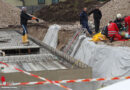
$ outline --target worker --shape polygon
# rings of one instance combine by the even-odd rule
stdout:
[[[122,39],[121,35],[119,33],[119,29],[116,23],[115,23],[111,21],[110,20],[108,27],[107,25],[108,33],[108,37],[109,37],[111,42],[113,42],[115,39],[115,41],[120,40]]]
[[[40,20],[35,17],[33,17],[27,14],[27,8],[26,7],[22,7],[21,16],[20,14],[22,29],[23,27],[23,33],[22,40],[23,44],[29,44],[28,38],[27,34],[28,34],[27,28],[27,24],[28,20],[36,20],[38,23],[39,21]]]
[[[128,16],[124,18],[125,23],[125,27],[128,28],[128,32],[130,36],[130,16]]]
[[[123,22],[122,15],[121,14],[117,14],[116,18],[117,19],[113,22],[116,23],[119,29],[119,31],[122,31],[123,29],[122,20]]]
[[[102,13],[98,6],[96,8],[89,13],[89,15],[93,14],[94,21],[95,29],[95,33],[99,33],[100,23],[100,21],[102,17]]]
[[[80,24],[81,24],[83,28],[87,29],[87,30],[91,36],[93,34],[88,25],[88,19],[87,8],[85,8],[87,7],[83,8],[83,10],[80,14]]]

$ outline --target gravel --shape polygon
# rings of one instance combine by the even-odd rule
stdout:
[[[0,0],[0,28],[8,27],[8,25],[16,25],[20,24],[19,20],[20,21],[19,15],[20,13],[20,9],[19,9],[14,6],[8,5],[10,4],[3,2],[5,1]]]
[[[101,10],[103,14],[102,21],[101,22],[101,26],[107,25],[107,24],[110,20],[114,20],[115,19],[117,14],[120,13],[122,14],[122,16],[130,15],[130,0],[111,0],[111,1],[107,3],[102,7],[101,6]]]

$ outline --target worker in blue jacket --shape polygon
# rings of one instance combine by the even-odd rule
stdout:
[[[87,8],[84,8],[82,12],[80,14],[80,23],[82,26],[82,27],[87,29],[90,35],[92,35],[93,34],[88,25],[88,19]]]

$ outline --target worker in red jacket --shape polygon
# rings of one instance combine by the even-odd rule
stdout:
[[[119,33],[119,29],[116,23],[115,23],[111,21],[108,26],[108,37],[110,37],[110,41],[113,42],[111,41],[115,40],[118,41],[116,40],[121,40],[122,38],[120,34]]]
[[[125,27],[128,27],[128,32],[130,36],[130,16],[126,16],[128,17],[125,17],[124,22],[125,20]]]

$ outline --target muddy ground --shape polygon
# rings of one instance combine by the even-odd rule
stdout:
[[[95,6],[99,6],[100,7],[102,6],[107,2],[111,0],[104,0],[104,2],[103,2],[96,0],[66,0],[65,2],[61,2],[57,4],[49,5],[51,6],[46,6],[39,10],[34,13],[34,15],[46,21],[51,22],[72,22],[79,21],[79,15],[83,8],[83,7],[87,7],[88,8],[88,12],[90,12],[93,8],[94,10]]]

